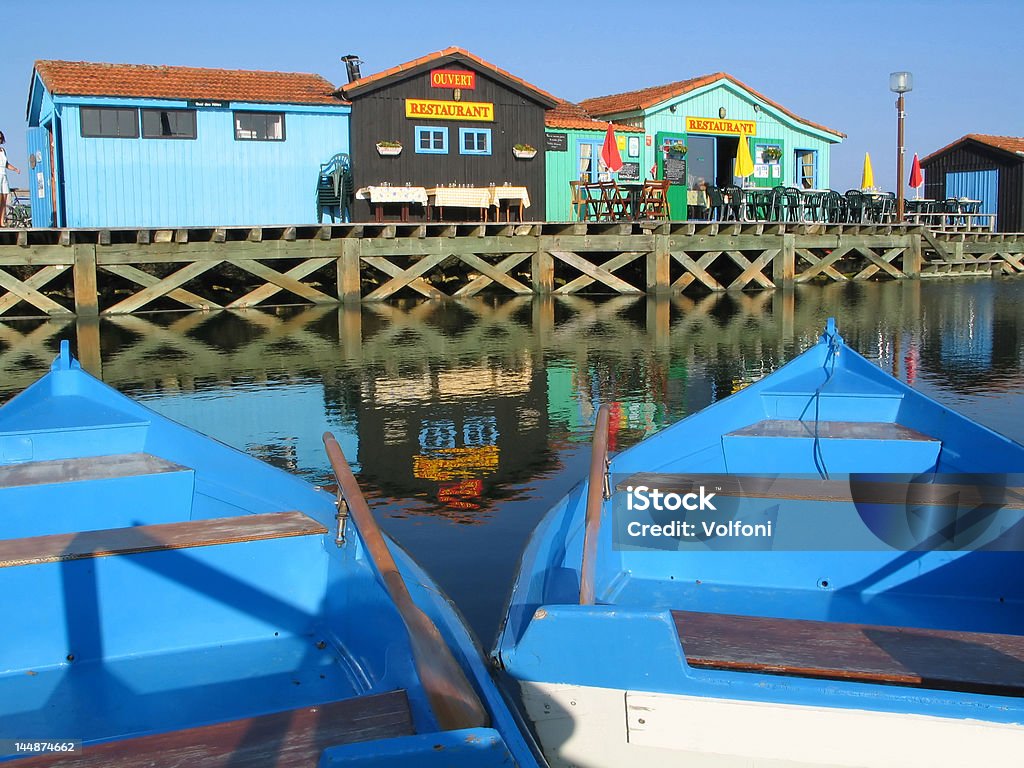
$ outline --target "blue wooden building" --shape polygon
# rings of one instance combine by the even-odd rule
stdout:
[[[325,78],[310,74],[38,60],[34,68],[28,102],[28,175],[34,227],[161,227],[298,224],[317,222],[316,194],[320,166],[349,149],[349,107]]]

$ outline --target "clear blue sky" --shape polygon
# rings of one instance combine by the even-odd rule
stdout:
[[[907,97],[907,174],[914,151],[924,155],[969,132],[1024,136],[1024,94],[1019,67],[1024,21],[1024,0],[945,1],[941,0],[730,0],[630,2],[535,0],[453,1],[187,0],[159,4],[145,0],[50,0],[5,0],[1,17],[5,33],[4,76],[0,83],[0,127],[6,134],[12,163],[25,168],[25,106],[33,60],[41,58],[314,72],[339,85],[346,80],[340,56],[354,52],[364,60],[363,75],[456,44],[552,93],[572,101],[679,80],[724,70],[805,118],[845,132],[849,137],[832,151],[832,187],[840,189],[858,185],[865,150],[871,153],[877,185],[895,188],[896,98],[888,89],[888,74],[899,69],[913,72],[915,85]],[[25,187],[25,174],[12,176],[12,183]]]

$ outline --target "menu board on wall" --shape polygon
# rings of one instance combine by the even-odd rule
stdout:
[[[638,181],[641,179],[640,172],[640,162],[624,162],[618,173],[618,181]]]
[[[546,133],[546,151],[554,151],[563,152],[567,151],[567,133]]]
[[[664,161],[663,170],[663,178],[667,180],[673,185],[685,185],[686,181],[686,162],[685,158],[675,158],[670,156],[666,156]]]

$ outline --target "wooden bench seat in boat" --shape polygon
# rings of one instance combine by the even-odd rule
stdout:
[[[404,689],[228,722],[86,746],[80,752],[20,758],[6,764],[19,768],[39,768],[43,766],[66,768],[148,768],[155,765],[194,768],[315,768],[324,749],[332,746],[412,735],[414,731],[408,700]]]
[[[813,438],[817,435],[821,439],[888,440],[936,441],[936,439],[900,424],[892,422],[819,421],[788,419],[766,419],[728,433],[724,437]]]
[[[655,488],[664,492],[687,493],[695,490],[701,485],[714,489],[719,497],[832,502],[857,502],[863,504],[889,504],[906,505],[911,498],[917,504],[931,503],[939,504],[944,500],[955,499],[959,506],[998,505],[1008,509],[1024,509],[1024,487],[1008,487],[968,483],[913,483],[860,480],[762,476],[741,474],[704,473],[682,474],[640,472],[631,475],[616,483],[616,490],[623,491],[630,486]]]
[[[671,612],[688,663],[691,667],[849,681],[1009,696],[1024,696],[1024,636],[748,616],[682,611]]]
[[[184,466],[150,454],[136,452],[132,453],[16,463],[0,466],[0,489],[58,483],[81,482],[145,475],[154,475],[187,470]]]
[[[0,568],[165,550],[179,549],[300,536],[325,534],[327,528],[298,510],[158,524],[0,540]]]

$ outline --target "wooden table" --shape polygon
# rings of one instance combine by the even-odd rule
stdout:
[[[493,205],[492,188],[484,187],[436,187],[425,190],[427,198],[427,215],[428,219],[432,218],[432,208],[437,207],[439,218],[444,219],[444,207],[474,208],[479,209],[480,221],[489,221],[488,210]]]
[[[374,211],[374,220],[379,223],[383,221],[384,206],[388,204],[396,204],[401,205],[401,221],[406,223],[409,219],[409,204],[416,204],[426,206],[428,202],[427,190],[423,187],[417,186],[392,186],[380,185],[361,188],[355,194],[356,199],[368,199]]]
[[[519,221],[523,221],[523,210],[531,205],[528,190],[525,186],[510,186],[497,186],[487,188],[491,193],[491,205],[497,208],[496,219],[500,221],[502,202],[507,202],[505,209],[505,220],[510,222],[510,214],[513,206],[517,206],[519,213]]]

